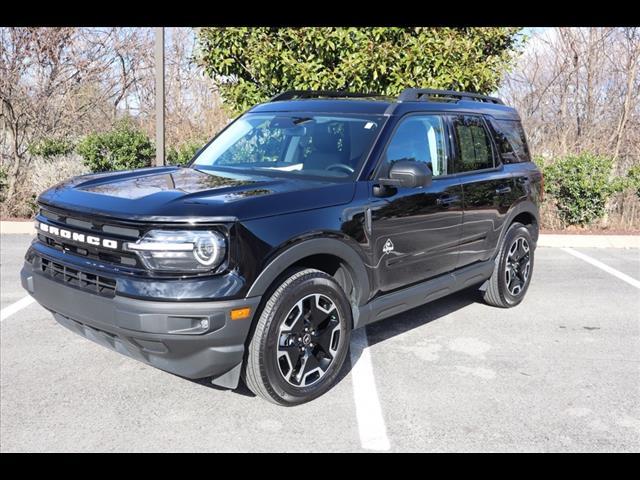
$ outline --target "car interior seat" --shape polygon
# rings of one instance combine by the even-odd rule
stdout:
[[[312,133],[311,152],[309,156],[304,162],[304,169],[325,170],[328,166],[338,163],[349,165],[350,149],[349,141],[350,137],[348,130],[349,126],[346,122],[341,124],[343,127],[343,132],[337,132],[334,123],[327,122],[316,124]]]

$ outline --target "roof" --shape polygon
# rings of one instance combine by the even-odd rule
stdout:
[[[254,112],[281,112],[296,111],[300,112],[345,113],[380,115],[384,114],[393,102],[380,100],[352,99],[296,99],[294,100],[277,101],[260,104],[254,107],[249,111]]]
[[[406,89],[397,99],[373,94],[353,94],[342,92],[336,92],[290,91],[276,96],[270,101],[253,107],[250,112],[260,113],[265,112],[299,112],[361,114],[367,115],[401,115],[415,111],[436,112],[483,113],[500,119],[519,120],[519,115],[514,108],[504,105],[500,99],[476,94],[436,90]]]

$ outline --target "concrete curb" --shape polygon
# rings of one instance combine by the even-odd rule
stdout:
[[[640,249],[640,235],[583,235],[561,234],[541,234],[538,242],[538,246],[543,247],[554,247],[558,248],[565,247],[590,248],[635,248]],[[35,234],[35,230],[32,221],[0,221],[0,234]]]
[[[35,230],[33,221],[0,221],[0,234],[35,234]]]
[[[583,235],[561,234],[540,234],[539,240],[537,245],[541,247],[552,247],[559,248],[563,247],[586,248],[640,248],[640,235]]]

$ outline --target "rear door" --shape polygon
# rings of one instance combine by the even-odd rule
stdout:
[[[454,157],[454,167],[461,184],[463,193],[463,219],[461,243],[458,258],[458,268],[480,261],[488,260],[495,251],[505,217],[510,205],[514,202],[516,197],[513,180],[500,162],[495,145],[485,120],[481,115],[469,114],[462,114],[449,116],[455,146]]]

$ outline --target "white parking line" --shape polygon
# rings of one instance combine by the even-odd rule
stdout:
[[[637,280],[605,264],[585,254],[575,250],[569,247],[561,248],[568,253],[620,279],[633,286],[636,288],[640,289],[640,281]]]
[[[360,328],[352,332],[352,336],[350,353],[352,367],[351,374],[358,426],[361,444],[364,449],[383,451],[390,449],[390,443],[387,436],[385,423],[378,397],[365,328]]]
[[[27,296],[12,304],[6,307],[0,311],[0,321],[3,321],[10,316],[33,303],[35,301],[33,297],[27,295]]]

